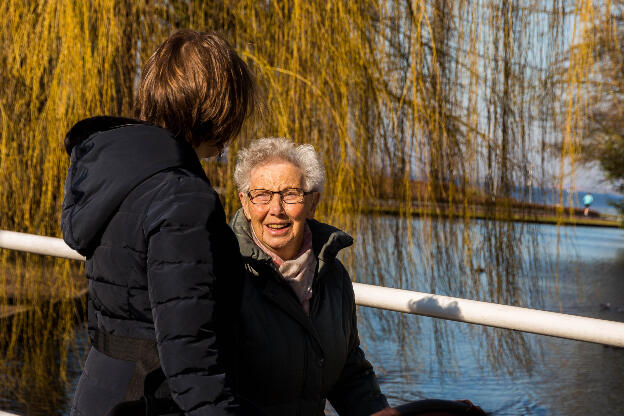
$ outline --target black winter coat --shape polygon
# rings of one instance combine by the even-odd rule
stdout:
[[[226,340],[226,333],[231,324],[227,319],[238,307],[243,270],[236,239],[227,225],[219,198],[211,186],[192,147],[184,141],[178,140],[167,130],[134,120],[105,117],[82,120],[70,130],[64,142],[72,158],[66,181],[61,224],[65,243],[87,257],[86,272],[89,282],[89,331],[154,341],[165,381],[157,388],[163,398],[171,395],[179,407],[191,415],[230,414],[235,407],[223,374],[226,356],[220,347]],[[92,348],[75,395],[72,414],[104,415],[117,403],[130,399],[127,388],[135,363],[115,359]]]
[[[249,223],[240,209],[230,223],[237,237],[248,273],[244,285],[240,317],[240,324],[233,376],[234,389],[242,404],[253,406],[268,415],[299,416],[318,416],[323,414],[327,398],[340,415],[369,415],[388,406],[387,401],[381,393],[373,370],[360,347],[352,283],[346,270],[336,256],[340,249],[352,245],[352,238],[340,230],[313,220],[307,220],[313,236],[313,249],[318,260],[310,308],[310,316],[306,315],[294,292],[279,274],[271,258],[253,242],[249,229]]]

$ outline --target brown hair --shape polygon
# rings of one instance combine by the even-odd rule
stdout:
[[[135,113],[138,118],[168,129],[194,146],[207,142],[219,147],[223,146],[238,134],[246,117],[251,113],[255,99],[255,87],[253,79],[245,63],[224,39],[214,32],[201,33],[191,30],[180,30],[173,33],[154,53],[144,65],[135,103]]]

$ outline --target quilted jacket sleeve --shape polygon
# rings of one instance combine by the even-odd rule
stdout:
[[[361,349],[357,327],[357,318],[352,284],[349,276],[343,265],[337,262],[342,270],[345,311],[348,315],[344,318],[349,321],[350,331],[348,356],[338,382],[327,395],[332,405],[341,416],[365,416],[376,412],[388,406],[385,396],[381,392],[373,368],[366,358],[364,353]]]
[[[238,409],[228,388],[218,354],[215,315],[216,302],[215,295],[216,278],[215,261],[227,261],[214,254],[225,231],[229,231],[219,199],[210,186],[195,178],[177,178],[175,184],[159,193],[163,197],[158,197],[152,203],[145,217],[144,230],[148,243],[147,265],[148,287],[161,365],[168,382],[174,400],[189,416],[238,414]]]

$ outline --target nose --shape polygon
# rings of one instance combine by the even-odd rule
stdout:
[[[270,202],[269,203],[269,212],[274,215],[276,215],[282,212],[283,208],[280,194],[276,193],[277,194],[273,194],[273,196]]]

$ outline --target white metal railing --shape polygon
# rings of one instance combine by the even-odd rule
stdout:
[[[69,247],[62,239],[56,238],[16,232],[0,230],[0,248],[4,248],[14,250],[65,258],[84,261],[85,257],[81,255]]]
[[[624,347],[624,323],[546,311],[430,294],[358,283],[353,283],[357,302],[360,305],[450,320],[552,336],[620,347]]]
[[[502,328],[620,347],[624,347],[624,323],[525,308],[424,293],[357,283],[353,283],[356,303],[360,305],[456,321]],[[0,248],[10,249],[85,261],[85,258],[67,246],[61,239],[0,230]]]

